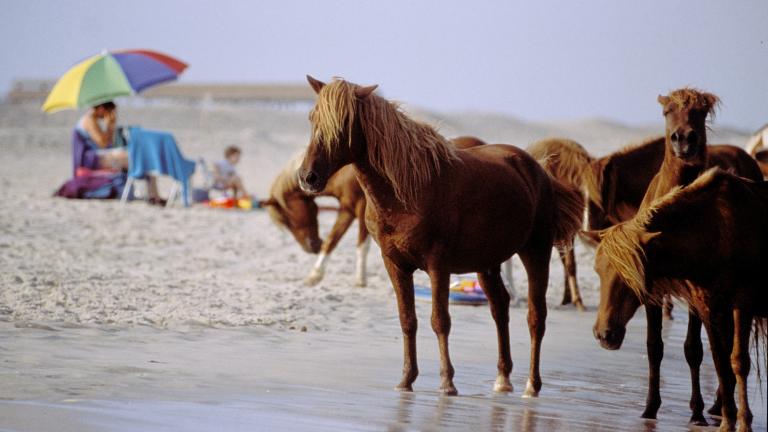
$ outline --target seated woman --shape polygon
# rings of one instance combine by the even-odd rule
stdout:
[[[117,120],[117,110],[114,102],[108,101],[93,107],[81,117],[76,126],[78,132],[95,151],[98,159],[97,168],[118,171],[127,171],[129,160],[127,150],[122,147],[112,147]],[[155,176],[149,176],[148,201],[151,204],[164,205],[166,201],[159,198]]]

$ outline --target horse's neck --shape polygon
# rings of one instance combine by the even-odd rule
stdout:
[[[389,212],[406,210],[396,197],[393,187],[386,178],[375,170],[365,158],[354,162],[358,182],[363,190],[366,197],[366,205],[376,210],[380,214],[385,214]]]
[[[686,186],[692,182],[704,171],[705,167],[703,164],[693,164],[685,162],[673,155],[671,151],[667,150],[664,160],[658,172],[651,182],[639,208],[645,208],[650,205],[653,201],[671,191],[674,187],[681,186]]]

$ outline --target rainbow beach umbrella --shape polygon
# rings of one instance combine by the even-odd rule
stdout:
[[[100,104],[120,96],[132,95],[154,85],[174,80],[187,68],[187,64],[170,56],[150,50],[119,50],[121,51],[104,52],[81,61],[66,72],[56,83],[42,106],[44,112],[50,113],[66,109],[73,109]]]

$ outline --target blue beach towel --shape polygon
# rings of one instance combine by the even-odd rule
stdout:
[[[190,176],[195,172],[195,162],[184,158],[177,146],[174,136],[170,133],[150,130],[139,127],[130,127],[128,144],[129,162],[128,176],[135,178],[144,178],[147,174],[155,173],[170,176],[181,183],[184,206],[189,206],[188,193]]]

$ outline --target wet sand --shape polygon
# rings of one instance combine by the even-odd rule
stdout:
[[[24,431],[235,430],[406,430],[635,431],[688,431],[689,376],[682,352],[685,318],[665,322],[666,353],[662,368],[662,404],[657,421],[640,419],[644,403],[647,373],[642,315],[632,321],[623,348],[617,352],[600,349],[590,333],[594,313],[579,314],[569,309],[550,308],[542,357],[543,389],[538,399],[520,398],[527,375],[529,346],[524,307],[513,308],[511,321],[514,393],[497,395],[492,391],[496,360],[495,333],[486,307],[452,307],[454,322],[451,343],[459,397],[444,397],[435,392],[439,384],[437,344],[428,324],[429,304],[418,304],[420,373],[412,394],[393,391],[402,362],[399,330],[392,303],[375,329],[339,330],[331,332],[285,331],[262,327],[219,329],[189,327],[170,331],[141,326],[126,328],[19,328],[9,323],[0,324],[0,343],[3,360],[0,364],[0,430]],[[767,429],[765,403],[753,380],[750,391],[756,431]],[[702,373],[702,388],[706,402],[710,404],[717,384],[710,357],[705,357]]]

